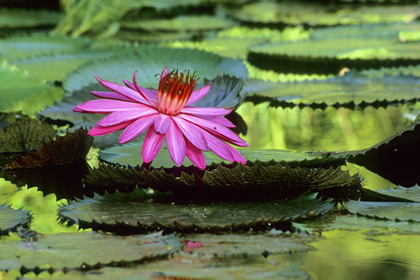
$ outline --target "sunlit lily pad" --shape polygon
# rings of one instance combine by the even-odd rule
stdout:
[[[374,218],[393,220],[404,221],[413,221],[420,222],[420,218],[418,214],[420,210],[420,203],[412,202],[381,202],[359,201],[349,201],[344,204],[345,209],[346,209],[351,213]]]
[[[13,28],[32,28],[42,26],[53,26],[60,20],[61,16],[59,13],[50,11],[23,10],[9,10],[1,9],[0,11],[1,15],[0,20],[0,29]]]
[[[117,237],[100,233],[90,232],[83,233],[65,233],[40,236],[35,241],[2,241],[0,245],[0,270],[5,271],[15,269],[20,269],[25,272],[29,272],[33,269],[38,268],[38,270],[49,269],[57,270],[65,268],[78,268],[87,270],[91,269],[96,265],[97,267],[106,266],[127,266],[127,264],[135,264],[156,259],[161,259],[166,257],[182,248],[182,244],[179,237],[172,235],[163,236],[159,233],[142,236],[135,236]]]
[[[135,21],[124,21],[120,23],[123,28],[140,29],[147,30],[151,32],[158,30],[173,31],[173,32],[186,30],[191,31],[200,31],[220,29],[231,27],[237,24],[236,22],[231,20],[212,16],[201,15],[199,16],[180,16],[170,19],[155,19]]]
[[[93,83],[97,84],[93,76],[93,72],[103,79],[114,82],[122,82],[123,79],[131,80],[135,71],[138,71],[137,77],[139,85],[148,88],[156,88],[158,84],[159,78],[155,74],[160,74],[166,66],[170,70],[177,67],[180,71],[187,70],[195,71],[197,77],[210,79],[214,79],[218,75],[227,74],[241,78],[246,78],[248,74],[247,70],[242,61],[225,58],[212,54],[196,50],[166,48],[162,47],[141,45],[137,47],[132,53],[125,53],[120,56],[104,60],[99,60],[85,65],[78,69],[67,77],[64,81],[64,88],[69,94]]]
[[[28,227],[31,220],[31,216],[28,211],[20,209],[12,209],[9,207],[5,205],[0,205],[0,236],[2,235],[6,235],[10,232],[12,232],[16,231],[18,227]]]
[[[326,213],[332,209],[334,203],[328,200],[323,201],[315,198],[317,194],[307,194],[290,201],[280,200],[268,202],[192,204],[188,204],[130,201],[116,199],[112,199],[112,195],[101,196],[97,195],[93,198],[85,198],[69,205],[62,206],[59,213],[62,222],[66,222],[70,224],[77,223],[80,228],[91,228],[95,230],[99,230],[123,233],[143,232],[159,230],[164,230],[180,232],[208,232],[231,231],[264,230],[277,227],[284,230],[292,230],[289,220],[294,219],[311,217]]]
[[[338,5],[324,5],[316,3],[274,2],[259,2],[255,3],[247,4],[229,11],[236,18],[245,22],[266,23],[281,23],[295,25],[306,24],[312,26],[323,26],[346,25],[377,23],[400,22],[408,22],[414,20],[419,9],[416,4],[408,5],[393,6],[377,5],[373,6],[369,5],[356,5],[352,6]]]
[[[85,49],[91,44],[91,40],[84,38],[74,38],[61,36],[35,35],[33,36],[20,36],[5,38],[0,41],[0,57],[9,61],[14,60],[31,57],[36,55],[57,53],[76,50]]]
[[[368,77],[355,71],[353,71],[343,76],[325,79],[283,83],[272,83],[259,80],[248,80],[244,88],[244,92],[247,96],[247,100],[255,103],[270,102],[270,106],[281,107],[306,106],[319,107],[324,108],[328,106],[343,107],[348,107],[352,108],[356,106],[364,107],[369,106],[385,106],[407,102],[415,102],[419,100],[420,83],[418,77],[410,75],[384,75],[380,77]],[[370,75],[374,75],[371,71]]]
[[[0,89],[1,93],[0,98],[0,111],[5,112],[14,112],[21,111],[26,114],[33,115],[47,106],[52,104],[54,100],[59,99],[62,95],[62,90],[56,87],[50,85],[41,80],[30,76],[26,73],[20,71],[14,66],[9,65],[4,62],[0,64]],[[0,45],[0,51],[2,48]]]

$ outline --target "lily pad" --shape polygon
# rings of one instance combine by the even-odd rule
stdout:
[[[153,46],[141,45],[136,48],[132,53],[124,53],[123,55],[105,60],[99,60],[85,65],[79,68],[65,79],[63,85],[66,92],[71,93],[80,89],[92,83],[97,84],[93,76],[93,72],[103,79],[114,82],[122,81],[124,79],[130,80],[134,72],[138,71],[137,77],[139,85],[148,88],[157,88],[159,78],[154,75],[160,74],[165,67],[172,68],[177,68],[182,71],[187,70],[195,71],[197,76],[202,78],[213,79],[218,75],[227,74],[241,78],[246,78],[248,74],[247,70],[242,61],[225,58],[212,54],[197,50],[177,49]]]
[[[230,10],[230,14],[241,21],[259,23],[281,23],[291,25],[298,25],[305,24],[311,26],[324,26],[347,25],[365,24],[374,23],[407,22],[415,20],[417,13],[413,11],[419,11],[418,6],[414,4],[410,5],[393,6],[385,5],[355,5],[351,6],[339,5],[323,5],[315,3],[277,2],[259,2],[244,5],[241,7]]]
[[[412,202],[380,202],[358,201],[352,201],[345,202],[344,207],[351,213],[374,218],[393,220],[402,221],[411,221],[420,222],[420,219],[418,214],[420,210],[420,203]]]
[[[77,223],[80,228],[89,228],[106,231],[122,233],[129,233],[162,230],[188,233],[211,232],[233,232],[251,230],[264,230],[279,227],[286,230],[291,230],[291,225],[288,221],[292,219],[305,218],[323,214],[331,210],[334,205],[332,201],[315,199],[316,194],[307,194],[290,201],[280,200],[269,202],[229,203],[194,204],[161,203],[157,202],[152,203],[135,201],[114,200],[110,194],[105,197],[97,195],[93,198],[85,198],[69,205],[62,206],[59,211],[60,221],[72,224]]]
[[[147,31],[152,32],[162,30],[175,32],[180,31],[200,31],[213,30],[227,28],[231,27],[237,24],[235,21],[219,17],[202,15],[198,16],[191,16],[181,16],[175,17],[171,19],[148,19],[137,21],[125,21],[121,22],[121,26],[124,28],[149,30]]]
[[[309,106],[316,108],[324,108],[328,106],[353,108],[356,106],[364,107],[368,106],[383,107],[394,104],[415,102],[419,100],[420,83],[418,77],[410,75],[384,75],[380,77],[369,77],[358,72],[353,71],[343,76],[325,79],[293,82],[281,83],[272,83],[259,80],[248,80],[243,90],[245,95],[247,95],[246,100],[255,103],[270,102],[270,106],[280,107]],[[370,76],[374,75],[371,71]]]
[[[59,13],[50,11],[20,10],[16,10],[0,9],[1,16],[0,21],[0,29],[25,28],[31,28],[38,27],[53,26],[60,20],[62,15]]]
[[[62,90],[52,86],[39,79],[30,76],[26,73],[20,71],[14,66],[9,65],[4,62],[0,64],[0,89],[2,93],[0,96],[0,111],[5,112],[14,112],[21,111],[28,115],[33,115],[47,106],[52,104],[54,100],[59,99],[62,95]]]
[[[15,210],[3,204],[4,205],[0,205],[0,236],[4,235],[8,235],[9,232],[16,232],[18,227],[24,227],[24,228],[28,227],[32,217],[31,216],[28,211],[20,209]]]
[[[162,236],[161,232],[143,236],[128,236],[119,238],[114,236],[100,233],[90,232],[83,233],[63,233],[41,236],[33,241],[3,241],[0,245],[0,270],[7,271],[7,270],[18,269],[25,272],[29,272],[33,269],[38,268],[38,270],[78,268],[86,270],[90,268],[106,266],[127,266],[127,264],[135,264],[167,257],[181,249],[182,245],[180,238],[175,235]]]
[[[48,54],[85,49],[91,44],[91,40],[84,38],[75,38],[63,36],[34,35],[32,36],[22,36],[10,37],[0,40],[0,57],[11,61],[30,57],[43,54],[50,55]]]
[[[409,188],[405,188],[400,186],[399,187],[395,189],[389,188],[385,190],[380,190],[382,189],[377,190],[377,192],[383,194],[399,198],[407,199],[412,201],[419,202],[420,204],[420,187],[417,185],[414,186]]]

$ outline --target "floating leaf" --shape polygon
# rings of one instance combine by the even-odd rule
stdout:
[[[2,9],[0,11],[1,15],[0,20],[0,29],[25,28],[29,28],[50,26],[54,26],[58,22],[61,17],[60,13],[50,11],[30,10],[10,10]]]
[[[4,205],[0,205],[0,236],[5,235],[6,235],[10,232],[16,232],[18,227],[28,227],[31,220],[31,216],[28,211],[27,211],[20,209],[15,210],[3,204]]]
[[[418,214],[420,210],[420,203],[412,202],[381,202],[359,201],[352,201],[345,202],[344,206],[350,213],[357,214],[364,216],[375,218],[394,220],[401,221],[413,221],[420,222],[420,218]]]
[[[270,106],[281,107],[306,106],[319,107],[324,108],[328,106],[343,107],[348,107],[352,108],[355,106],[365,107],[370,105],[378,107],[407,102],[415,102],[419,100],[420,83],[418,77],[410,75],[401,75],[391,76],[385,75],[381,77],[368,77],[357,72],[353,71],[341,77],[335,77],[327,79],[282,83],[272,83],[259,80],[248,80],[244,88],[244,94],[248,96],[245,100],[257,103],[270,101]]]
[[[152,32],[162,30],[175,32],[180,31],[202,31],[219,29],[228,28],[236,25],[236,22],[231,20],[219,17],[203,15],[197,16],[191,16],[180,16],[169,19],[145,19],[138,21],[125,21],[121,22],[121,26],[124,28],[149,30],[147,31]]]
[[[180,71],[187,70],[195,71],[197,76],[202,78],[213,79],[218,75],[227,74],[235,76],[239,78],[246,78],[248,74],[245,66],[242,61],[225,58],[212,54],[197,50],[175,49],[153,46],[142,45],[137,47],[131,54],[124,53],[123,55],[105,60],[99,60],[85,65],[78,69],[67,77],[64,82],[64,88],[67,92],[71,93],[93,83],[97,84],[93,76],[93,72],[103,79],[114,82],[122,82],[123,79],[131,80],[134,72],[138,71],[137,77],[139,85],[148,88],[157,88],[159,78],[154,75],[160,74],[165,67],[172,68],[178,68]],[[103,90],[98,84],[97,89]]]
[[[323,5],[315,3],[277,2],[258,2],[256,3],[246,4],[239,8],[232,9],[230,12],[234,17],[245,22],[266,23],[281,23],[291,25],[297,25],[306,24],[310,26],[352,25],[359,24],[379,23],[400,22],[408,22],[415,19],[419,10],[418,6],[414,4],[410,5],[391,6],[387,5],[356,5],[352,6],[338,5]]]
[[[26,155],[21,158],[15,158],[12,163],[6,165],[4,169],[12,169],[27,168],[42,167],[62,165],[83,161],[85,158],[92,144],[93,137],[88,135],[86,129],[80,129],[74,132],[69,132],[64,136],[59,136],[53,141],[49,143],[43,143],[36,152],[27,151]]]
[[[44,54],[48,55],[54,53],[61,53],[67,51],[71,51],[85,49],[91,44],[91,40],[84,38],[74,38],[62,36],[35,35],[31,36],[22,36],[10,37],[0,40],[0,57],[5,58],[10,61],[34,56]]]
[[[139,202],[120,200],[117,195],[117,200],[113,199],[112,195],[107,195],[106,198],[97,195],[93,198],[85,198],[69,205],[62,206],[59,212],[62,222],[77,223],[81,228],[85,228],[122,233],[146,232],[164,229],[169,231],[184,232],[208,232],[231,231],[262,230],[279,227],[291,231],[289,220],[294,219],[310,217],[326,213],[331,210],[334,205],[332,201],[315,199],[316,194],[307,194],[290,201],[280,200],[269,202],[229,203],[194,204],[160,203]]]
[[[37,268],[41,271],[51,269],[55,270],[67,268],[68,269],[82,269],[87,270],[97,268],[104,266],[127,266],[127,264],[135,264],[165,258],[182,248],[182,244],[179,237],[172,235],[163,236],[159,233],[142,236],[127,236],[123,238],[105,234],[92,232],[86,232],[82,233],[61,233],[42,236],[33,241],[4,241],[0,243],[0,270],[5,271],[15,269],[19,269],[23,272],[29,272],[33,269]]]
[[[21,111],[25,114],[29,115],[33,115],[47,106],[52,104],[54,100],[56,100],[62,96],[62,90],[52,86],[42,81],[30,76],[26,73],[20,71],[14,66],[9,65],[4,62],[0,64],[0,90],[2,94],[0,96],[0,111],[5,112],[14,112]]]

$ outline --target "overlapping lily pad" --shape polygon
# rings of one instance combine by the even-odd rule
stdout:
[[[241,78],[246,78],[248,74],[247,70],[242,61],[225,58],[212,54],[196,50],[176,49],[153,46],[141,45],[136,48],[132,53],[125,53],[120,56],[104,60],[98,60],[83,66],[68,76],[64,81],[64,88],[69,94],[93,83],[97,84],[92,74],[95,73],[103,79],[114,82],[122,82],[123,79],[131,80],[135,71],[138,71],[137,77],[139,85],[148,88],[156,88],[159,80],[155,75],[161,73],[166,66],[171,71],[174,67],[181,71],[186,70],[195,71],[197,77],[202,78],[213,79],[218,75],[227,74]]]
[[[28,211],[20,209],[12,209],[9,207],[3,204],[4,205],[0,205],[0,236],[5,235],[6,235],[10,232],[14,232],[16,231],[18,227],[28,227],[31,220],[31,216]]]
[[[246,231],[251,229],[255,231],[276,228],[287,230],[292,230],[292,226],[289,221],[293,219],[304,218],[320,215],[330,211],[334,205],[333,201],[316,199],[316,194],[307,194],[290,201],[282,200],[276,200],[269,202],[223,203],[194,204],[159,202],[147,202],[135,201],[135,197],[129,201],[121,200],[119,196],[108,195],[104,196],[97,195],[93,198],[85,198],[69,205],[62,206],[59,212],[61,221],[71,224],[77,223],[80,228],[91,228],[95,230],[100,230],[121,233],[134,233],[161,230],[181,232],[229,232]]]
[[[117,238],[114,236],[100,233],[88,232],[84,233],[65,233],[40,236],[36,240],[28,241],[2,241],[0,245],[0,270],[5,271],[19,269],[23,272],[57,270],[68,269],[82,269],[84,271],[105,266],[124,266],[137,264],[158,259],[166,258],[181,249],[183,246],[179,237],[175,235],[162,236],[161,232],[143,236],[129,236]]]
[[[0,111],[5,112],[16,112],[21,111],[26,114],[33,115],[47,106],[52,104],[54,100],[58,100],[62,95],[62,90],[52,86],[39,79],[30,76],[26,73],[20,71],[15,67],[4,62],[0,64],[0,88],[1,92],[0,99]]]
[[[12,10],[0,9],[1,16],[0,21],[0,29],[25,28],[30,28],[46,26],[52,26],[56,24],[60,19],[62,15],[56,12],[48,11],[22,10]]]

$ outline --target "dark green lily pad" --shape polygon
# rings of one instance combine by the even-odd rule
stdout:
[[[162,30],[175,32],[180,31],[200,31],[213,30],[227,28],[231,27],[237,24],[235,21],[230,20],[219,17],[202,15],[198,16],[190,16],[180,16],[169,19],[149,19],[137,21],[124,21],[120,23],[123,28],[138,29],[142,29],[151,32]]]
[[[20,209],[15,210],[3,204],[4,205],[0,205],[0,236],[4,235],[8,235],[9,232],[16,232],[18,227],[24,227],[24,228],[28,227],[32,218],[28,211]]]
[[[143,236],[133,236],[117,237],[105,234],[92,232],[86,232],[84,233],[61,233],[42,236],[33,241],[3,241],[0,245],[0,270],[5,271],[15,269],[19,269],[24,272],[29,272],[33,269],[37,268],[40,270],[71,268],[75,269],[78,268],[86,270],[104,266],[126,266],[130,264],[142,263],[146,260],[151,261],[158,259],[166,258],[183,247],[180,238],[175,235],[170,235],[164,236],[160,233],[156,233]]]
[[[266,23],[281,23],[291,25],[299,25],[304,24],[312,26],[324,26],[347,25],[378,23],[405,22],[416,20],[416,15],[415,11],[419,11],[418,6],[414,4],[410,5],[391,6],[381,5],[355,5],[351,6],[339,5],[324,5],[316,3],[282,2],[258,2],[256,3],[246,4],[241,7],[230,10],[230,12],[235,18],[245,22]]]
[[[73,132],[69,132],[64,136],[58,136],[54,141],[47,143],[44,142],[35,152],[28,151],[24,157],[13,159],[12,163],[5,165],[5,169],[11,169],[30,168],[62,165],[84,161],[87,154],[92,144],[93,138],[92,136],[87,135],[87,130],[83,129],[78,130]]]
[[[1,9],[0,12],[1,15],[0,20],[0,29],[25,28],[30,28],[46,26],[54,26],[60,19],[62,15],[56,12],[41,10],[42,11],[30,10],[13,10]]]
[[[29,115],[33,115],[47,106],[52,104],[54,100],[59,99],[62,95],[62,90],[52,86],[39,79],[30,76],[26,73],[20,71],[15,67],[4,62],[0,64],[0,89],[1,93],[0,98],[0,111],[5,112],[16,112],[21,111],[25,114]],[[2,48],[0,45],[0,51]]]
[[[11,37],[0,40],[0,57],[9,60],[14,60],[21,59],[43,54],[48,55],[54,53],[59,53],[67,51],[71,51],[85,49],[91,44],[91,40],[84,38],[75,38],[63,36],[33,35],[35,36],[21,36]]]
[[[141,45],[136,48],[132,53],[125,53],[120,56],[111,58],[106,60],[99,60],[85,65],[79,68],[65,79],[63,85],[66,92],[72,93],[92,83],[97,84],[93,76],[93,73],[106,80],[117,83],[121,83],[123,79],[131,80],[135,71],[138,71],[137,77],[139,85],[148,88],[157,88],[159,77],[154,75],[161,73],[166,66],[168,69],[177,68],[181,71],[189,69],[196,72],[197,77],[202,78],[213,79],[218,75],[227,74],[241,78],[246,78],[248,74],[247,70],[242,61],[225,58],[212,54],[196,50],[166,48],[162,47]]]
[[[380,202],[358,201],[353,201],[353,200],[345,203],[343,206],[351,213],[369,217],[374,218],[393,220],[402,221],[411,221],[420,222],[420,218],[418,214],[420,210],[420,203],[412,202]]]
[[[382,107],[394,104],[415,102],[419,100],[420,83],[418,77],[410,75],[398,75],[392,76],[384,74],[380,77],[368,77],[355,71],[353,71],[343,76],[320,80],[316,80],[282,83],[272,83],[259,80],[248,80],[244,87],[244,93],[247,97],[246,100],[255,103],[270,102],[270,106],[281,107],[306,106],[326,108],[328,106],[353,108],[356,106],[364,107],[369,106]]]
[[[389,188],[385,190],[380,190],[382,189],[377,190],[378,193],[387,195],[399,198],[401,198],[409,200],[420,203],[420,187],[417,185],[414,186],[409,188],[405,188],[400,186],[398,188],[394,189]]]
[[[252,229],[256,231],[279,227],[286,230],[292,230],[289,220],[306,218],[323,214],[331,210],[335,203],[328,200],[315,199],[316,194],[307,194],[290,201],[280,200],[269,202],[228,203],[194,204],[186,204],[130,201],[120,200],[118,195],[116,201],[110,194],[105,197],[97,195],[93,198],[85,198],[69,205],[62,206],[59,211],[60,221],[72,224],[77,223],[80,228],[89,228],[106,231],[122,233],[128,233],[161,230],[181,232],[229,232],[246,231]]]

